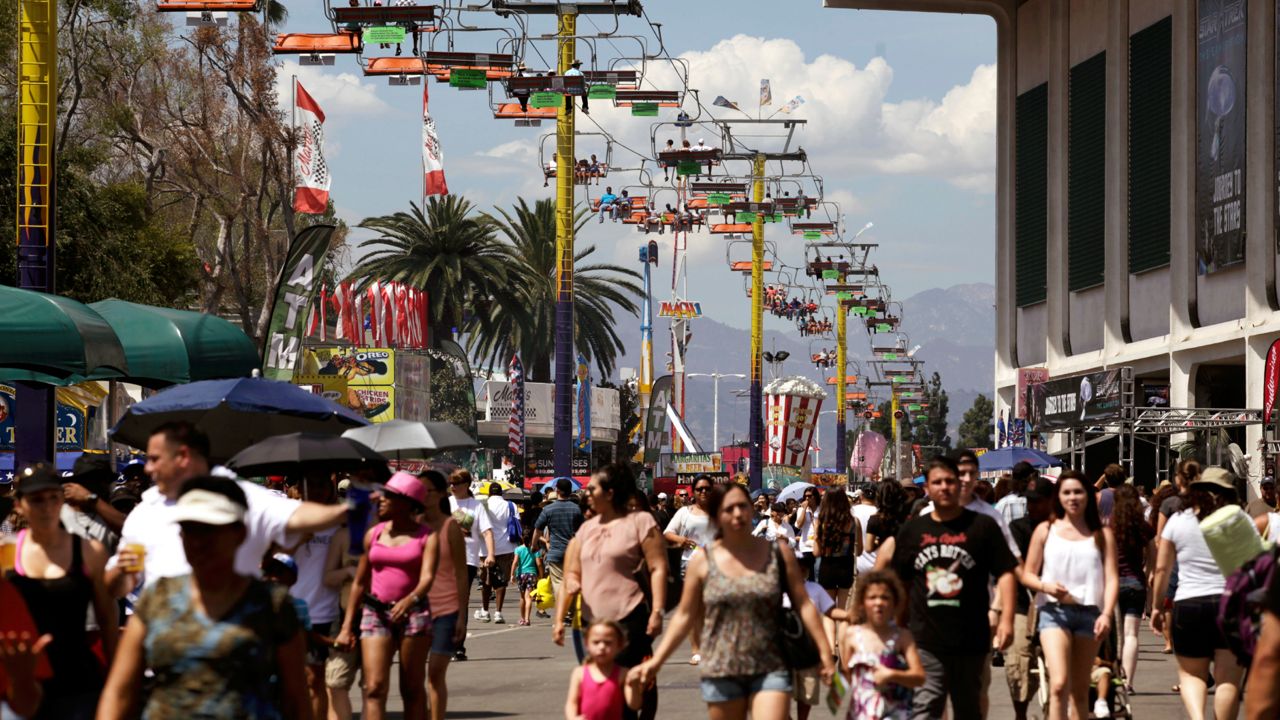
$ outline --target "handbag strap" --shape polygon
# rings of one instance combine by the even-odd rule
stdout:
[[[784,596],[788,596],[789,583],[787,569],[785,564],[785,560],[782,556],[781,550],[775,541],[773,550],[775,562],[779,565],[779,575],[780,589]],[[794,609],[794,601],[792,604]]]

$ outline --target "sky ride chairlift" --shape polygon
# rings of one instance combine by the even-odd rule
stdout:
[[[732,239],[726,245],[726,262],[729,268],[733,272],[743,273],[749,284],[752,267],[751,252],[752,240]],[[776,243],[765,241],[765,254],[776,256]],[[773,269],[773,261],[767,259],[762,261],[762,267],[765,272]],[[745,254],[734,253],[736,248],[740,252],[745,249]],[[751,288],[748,284],[748,293]]]
[[[596,153],[586,153],[590,159],[575,159],[575,184],[588,185],[593,178],[599,186],[601,178],[607,177],[612,161],[614,144],[612,138],[604,133],[574,131],[576,138],[602,138],[604,142],[604,157],[601,161]],[[542,136],[539,145],[539,162],[545,182],[557,176],[557,166],[555,154],[555,133],[549,133]],[[598,211],[599,197],[593,200],[593,210]],[[552,144],[549,155],[547,146],[550,139]],[[580,144],[575,139],[575,148],[581,148]],[[515,80],[525,78],[511,78]]]
[[[155,9],[159,12],[186,12],[186,26],[225,26],[228,21],[228,13],[254,12],[261,8],[259,0],[157,0]]]

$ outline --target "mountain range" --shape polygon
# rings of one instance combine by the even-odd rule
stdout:
[[[994,370],[994,286],[987,284],[967,284],[924,290],[902,301],[903,329],[912,347],[919,346],[913,357],[925,360],[925,373],[939,372],[949,397],[948,425],[954,435],[962,416],[980,392],[990,396]],[[705,316],[690,322],[693,334],[686,355],[686,373],[749,373],[750,331],[732,327]],[[749,403],[745,395],[748,384],[745,378],[722,377],[719,382],[719,444],[746,438]],[[711,377],[687,377],[685,416],[687,424],[704,449],[711,449],[715,422],[713,407],[714,382]],[[800,374],[822,383],[835,371],[816,368],[809,360],[811,342],[796,332],[765,331],[762,345],[768,352],[786,351],[791,356],[780,365],[780,374]],[[671,349],[667,321],[655,319],[654,335],[655,371],[658,376],[665,374],[666,353]],[[850,326],[849,357],[862,363],[869,355],[867,337]],[[823,414],[818,440],[821,447],[834,449],[834,414]],[[639,367],[639,343],[629,343],[626,353],[617,361],[620,368]],[[766,382],[773,377],[769,363],[765,365]],[[834,341],[814,344],[834,348]],[[824,405],[826,411],[835,407],[829,399]]]

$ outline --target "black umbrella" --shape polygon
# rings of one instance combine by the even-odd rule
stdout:
[[[369,467],[386,467],[387,459],[363,444],[345,437],[318,433],[299,432],[271,437],[241,451],[226,464],[244,476],[259,476],[298,473],[310,470],[320,470],[338,472],[353,471]]]

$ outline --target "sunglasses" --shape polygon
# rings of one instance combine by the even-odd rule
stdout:
[[[694,492],[698,492],[700,493],[705,492],[709,492],[712,488],[709,486],[700,486],[693,489]]]

